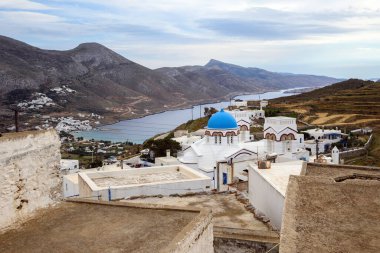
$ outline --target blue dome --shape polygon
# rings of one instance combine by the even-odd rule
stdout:
[[[208,122],[208,124],[207,128],[210,129],[234,129],[238,128],[237,122],[236,121],[234,117],[230,114],[226,112],[225,113],[223,109],[221,111],[216,113],[212,115]]]

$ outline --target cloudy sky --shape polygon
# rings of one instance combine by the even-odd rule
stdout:
[[[239,65],[264,68],[272,71],[328,75],[338,77],[380,78],[380,0],[215,0],[81,0],[0,0],[0,34],[20,40],[41,48],[66,50],[74,47],[83,42],[98,42],[121,54],[129,59],[151,68],[167,66],[204,65],[212,58]]]

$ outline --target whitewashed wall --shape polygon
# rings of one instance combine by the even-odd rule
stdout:
[[[61,178],[59,173],[60,161],[60,143],[59,138],[55,130],[50,130],[46,131],[40,131],[24,132],[6,135],[0,138],[0,230],[5,228],[30,216],[36,210],[47,206],[51,204],[61,196]]]
[[[271,223],[279,229],[281,228],[282,216],[285,197],[277,190],[267,181],[253,168],[249,165],[249,178],[248,182],[249,192],[249,200],[252,205],[257,209],[263,213],[271,220]]]
[[[134,196],[140,196],[144,195],[149,196],[161,194],[161,195],[182,194],[192,192],[201,192],[210,191],[212,187],[211,178],[208,177],[198,172],[184,166],[177,166],[163,166],[138,169],[131,169],[127,171],[121,171],[79,173],[78,181],[79,183],[79,193],[80,197],[99,199],[107,201],[108,200],[122,199]],[[129,175],[137,175],[148,174],[156,171],[169,172],[179,169],[184,174],[188,176],[188,179],[178,180],[171,180],[154,182],[150,183],[118,186],[102,187],[97,186],[91,178],[114,177],[121,177]]]

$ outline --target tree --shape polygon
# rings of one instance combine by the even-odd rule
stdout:
[[[207,108],[206,106],[204,109],[204,116],[208,116],[209,110],[208,106]]]
[[[157,140],[151,139],[144,143],[144,148],[148,148],[154,152],[156,157],[161,157],[166,155],[166,150],[170,149],[171,154],[176,154],[181,148],[180,144],[177,142],[168,138],[164,138],[166,139],[161,139]]]
[[[207,108],[209,107],[205,107],[204,110],[204,116],[210,116],[218,111],[219,110],[217,110],[213,107]]]

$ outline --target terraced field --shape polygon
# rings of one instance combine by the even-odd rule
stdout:
[[[273,100],[271,106],[282,109],[280,111],[292,111],[298,113],[301,119],[311,124],[331,126],[349,126],[353,127],[368,126],[380,127],[380,83],[375,82],[349,79],[345,81],[306,93],[288,97],[281,98]]]
[[[365,81],[359,80],[352,79],[309,92],[293,96],[275,99],[270,101],[270,106],[279,109],[282,113],[293,112],[298,114],[299,119],[310,124],[319,126],[336,127],[343,127],[348,130],[367,126],[371,126],[375,132],[375,136],[374,141],[371,146],[368,155],[347,161],[350,164],[376,166],[380,166],[380,82]]]

